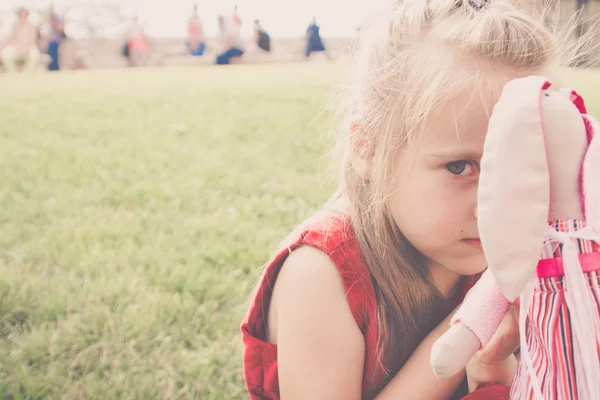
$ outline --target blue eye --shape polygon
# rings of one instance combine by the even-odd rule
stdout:
[[[446,169],[453,174],[458,175],[459,175],[463,174],[465,170],[470,163],[469,161],[465,160],[459,160],[461,161],[456,161],[446,164]]]

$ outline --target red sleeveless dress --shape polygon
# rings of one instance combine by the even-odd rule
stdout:
[[[327,254],[338,269],[346,292],[346,297],[355,320],[365,339],[365,350],[362,395],[362,399],[373,399],[377,394],[384,376],[384,372],[376,356],[378,334],[377,330],[376,299],[369,272],[362,259],[359,246],[352,230],[349,217],[339,214],[333,214],[307,224],[299,229],[287,239],[286,243],[270,261],[264,271],[241,326],[243,346],[243,367],[244,377],[249,395],[252,400],[280,400],[278,379],[277,346],[266,341],[267,333],[267,314],[276,278],[284,262],[291,252],[302,246],[311,246]],[[506,392],[506,397],[493,397],[498,391],[498,385],[487,385],[467,396],[467,400],[488,399],[508,399],[508,388],[501,387],[502,393]],[[452,310],[462,299],[475,280],[468,279],[450,305]]]

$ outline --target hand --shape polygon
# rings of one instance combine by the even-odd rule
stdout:
[[[514,353],[518,350],[520,342],[519,331],[519,307],[517,302],[510,306],[505,316],[498,329],[490,341],[482,350],[478,351],[466,366],[466,371],[468,382],[470,392],[475,390],[479,384],[490,382],[496,382],[507,386],[511,385],[518,364]]]

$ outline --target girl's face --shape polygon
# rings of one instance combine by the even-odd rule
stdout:
[[[461,94],[434,115],[434,119],[424,134],[402,148],[394,161],[394,177],[391,185],[392,193],[386,204],[400,230],[411,244],[431,261],[435,279],[435,269],[462,275],[473,275],[486,269],[486,263],[479,239],[476,213],[477,205],[477,192],[480,162],[490,114],[500,94],[499,90],[486,99],[467,93]]]

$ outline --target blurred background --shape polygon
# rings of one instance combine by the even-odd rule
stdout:
[[[254,20],[258,19],[262,28],[270,35],[274,42],[272,59],[285,60],[293,59],[304,52],[303,38],[309,25],[315,18],[321,29],[321,36],[328,38],[330,50],[338,55],[344,47],[348,39],[355,38],[360,24],[382,10],[388,0],[377,0],[348,4],[340,0],[309,0],[298,2],[268,0],[206,1],[179,0],[150,2],[138,0],[33,0],[27,1],[3,0],[0,5],[0,34],[3,38],[9,34],[17,18],[15,11],[18,7],[26,7],[30,13],[30,20],[39,27],[43,37],[48,33],[49,8],[52,4],[55,13],[63,19],[65,35],[70,39],[69,45],[65,43],[63,53],[65,68],[77,58],[89,68],[116,67],[124,62],[120,57],[120,41],[127,33],[133,18],[137,18],[139,25],[150,40],[147,65],[157,65],[186,63],[175,56],[185,54],[184,41],[187,35],[187,24],[193,12],[193,7],[197,6],[197,15],[201,19],[206,40],[212,44],[219,35],[218,15],[231,16],[235,8],[243,22],[240,27],[240,35],[244,41],[250,40],[255,34]]]
[[[336,138],[335,109],[352,74],[352,52],[362,24],[384,11],[387,1],[291,0],[188,1],[70,0],[0,0],[0,329],[0,399],[245,399],[239,326],[264,263],[291,229],[315,212],[332,193],[331,150]],[[591,66],[582,70],[564,69],[563,86],[575,86],[586,99],[592,115],[600,112],[600,75],[595,66],[598,41],[594,38],[590,52],[581,55]],[[587,21],[571,34],[580,35],[599,21],[600,0],[563,0],[556,3],[562,23],[582,9]]]
[[[123,57],[122,45],[134,29],[141,31],[147,41],[143,66],[187,65],[211,63],[221,50],[219,40],[222,35],[218,21],[219,16],[238,18],[237,34],[246,47],[256,41],[257,29],[268,34],[272,43],[270,52],[246,50],[245,62],[278,62],[301,61],[305,58],[307,30],[313,25],[317,25],[320,37],[327,42],[327,56],[336,59],[346,58],[360,32],[360,26],[383,12],[392,0],[358,1],[350,4],[341,0],[278,1],[274,0],[205,1],[183,0],[161,1],[121,0],[3,0],[0,4],[0,38],[8,39],[18,18],[15,11],[21,6],[28,10],[28,20],[37,27],[40,39],[38,46],[42,53],[48,53],[48,41],[52,34],[51,17],[59,18],[65,36],[61,42],[62,69],[85,68],[112,68],[124,66],[128,61]],[[573,34],[581,34],[597,24],[600,11],[600,2],[596,0],[550,0],[559,17],[549,23],[560,26],[580,12],[583,22]],[[188,25],[193,14],[200,20],[202,40],[205,44],[203,53],[212,56],[201,58],[184,57],[192,52],[186,42],[190,34]],[[598,57],[598,46],[594,46],[593,59]],[[52,62],[46,58],[42,62]]]
[[[344,37],[351,36],[357,25],[368,15],[385,4],[386,0],[375,0],[367,2],[357,2],[352,4],[339,0],[330,0],[326,1],[308,0],[297,2],[266,0],[213,1],[207,0],[200,1],[186,0],[160,1],[151,2],[139,0],[53,0],[56,9],[63,11],[67,20],[66,28],[71,36],[80,38],[89,35],[88,25],[95,26],[104,35],[117,36],[122,33],[123,26],[119,26],[120,19],[124,19],[138,15],[141,21],[146,27],[149,35],[157,37],[174,38],[184,37],[185,31],[181,22],[187,20],[194,4],[198,4],[198,11],[205,21],[207,31],[217,32],[217,15],[231,13],[235,4],[240,12],[249,22],[258,17],[275,37],[294,37],[301,36],[312,17],[316,16],[327,29],[327,36],[336,37]],[[8,23],[12,18],[16,7],[22,6],[41,11],[48,7],[50,0],[4,0],[0,6],[4,14],[2,19]],[[243,33],[249,34],[251,29],[250,23]],[[94,15],[93,21],[83,17]]]

